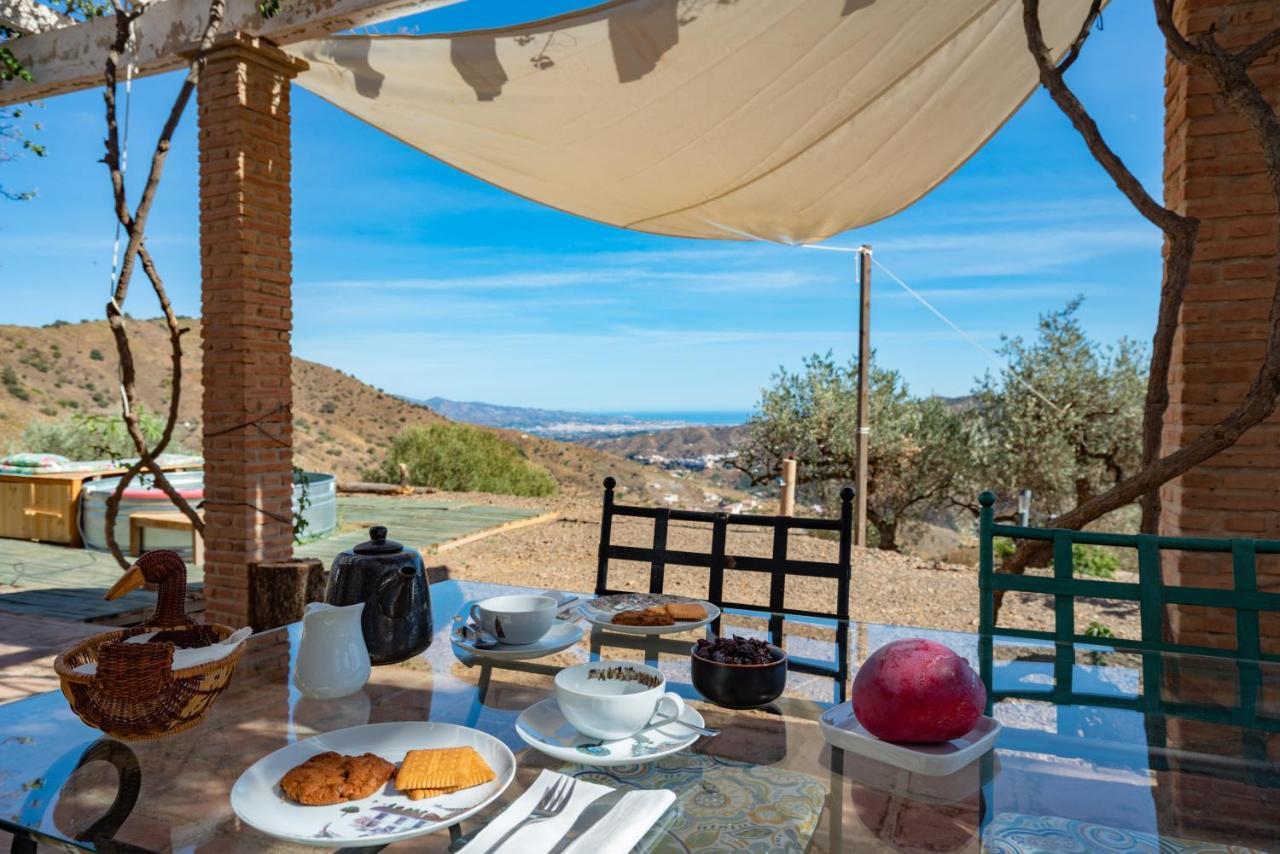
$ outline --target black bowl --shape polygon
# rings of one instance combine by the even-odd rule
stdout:
[[[708,700],[720,706],[732,709],[750,709],[764,706],[781,696],[786,687],[788,658],[786,652],[777,646],[769,645],[768,650],[775,660],[764,664],[732,664],[716,662],[700,657],[695,646],[691,651],[691,675],[694,688]]]

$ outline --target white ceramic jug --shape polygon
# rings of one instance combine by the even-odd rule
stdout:
[[[363,636],[361,621],[364,602],[341,607],[315,601],[308,605],[304,613],[301,640],[295,664],[294,681],[303,696],[318,699],[329,699],[347,696],[360,690],[368,680],[371,670],[370,658]]]

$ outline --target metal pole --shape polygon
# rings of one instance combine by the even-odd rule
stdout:
[[[859,249],[860,272],[859,276],[860,294],[859,325],[858,375],[857,446],[855,545],[866,546],[868,461],[870,422],[869,424],[869,375],[871,359],[870,328],[871,246],[863,244]]]

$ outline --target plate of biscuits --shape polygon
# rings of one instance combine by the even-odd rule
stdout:
[[[514,779],[516,763],[513,753],[499,740],[478,730],[451,724],[423,722],[391,722],[354,727],[330,732],[290,744],[260,759],[240,776],[230,793],[233,811],[243,822],[275,838],[318,847],[380,846],[430,833],[468,819],[498,797]]]
[[[721,610],[711,602],[671,594],[624,593],[603,596],[588,600],[579,606],[579,612],[589,623],[617,632],[640,635],[659,635],[692,630],[705,626],[720,616]]]

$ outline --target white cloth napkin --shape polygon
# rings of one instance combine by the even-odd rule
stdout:
[[[629,852],[675,801],[675,793],[664,790],[635,790],[624,795],[611,810],[567,849],[565,854],[604,854]],[[609,793],[611,788],[578,779],[570,802],[560,815],[525,827],[511,837],[493,854],[546,854],[565,836],[583,810],[594,800]],[[475,854],[486,851],[511,828],[528,816],[546,791],[566,776],[550,770],[544,770],[531,786],[467,845],[459,854]]]
[[[214,662],[229,655],[253,633],[251,627],[244,627],[236,631],[220,642],[204,647],[188,649],[175,649],[171,669],[177,670]],[[86,675],[96,675],[96,662],[90,662],[74,667],[74,672]],[[153,632],[133,636],[125,640],[125,643],[146,643],[157,633]]]

